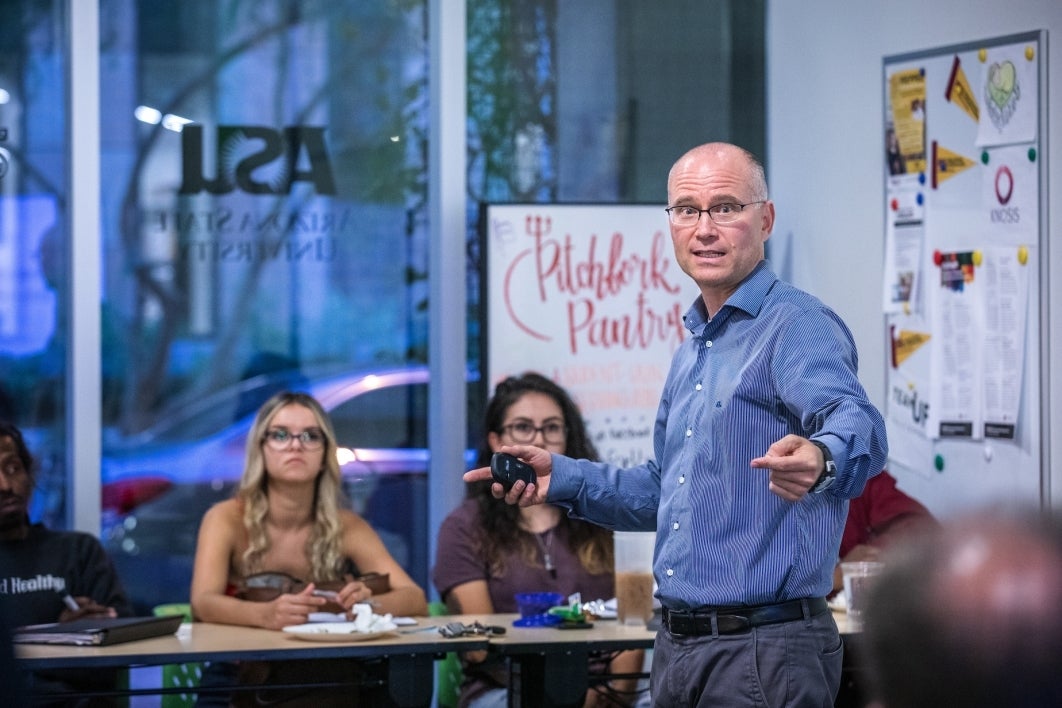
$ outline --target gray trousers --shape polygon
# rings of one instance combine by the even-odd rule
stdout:
[[[842,667],[843,645],[831,613],[827,611],[814,617],[753,628],[746,633],[726,635],[678,636],[662,628],[656,637],[650,683],[653,705],[663,708],[699,707],[706,708],[832,708],[839,686]]]

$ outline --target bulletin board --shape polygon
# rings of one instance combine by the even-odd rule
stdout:
[[[602,459],[623,466],[637,465],[652,457],[653,425],[672,355],[688,333],[681,317],[700,293],[691,279],[682,272],[675,261],[664,205],[570,204],[493,204],[484,206],[480,219],[483,251],[482,302],[487,314],[482,348],[490,391],[504,378],[531,370],[548,376],[568,390],[583,413],[590,436]]]
[[[935,511],[944,512],[999,501],[1039,502],[1050,470],[1045,469],[1047,394],[1041,382],[1046,379],[1047,283],[1046,127],[1047,123],[1046,32],[1039,31],[883,58],[885,246],[885,273],[882,296],[888,353],[886,415],[890,447],[890,469]]]

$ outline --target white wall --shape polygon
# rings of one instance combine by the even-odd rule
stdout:
[[[886,368],[881,293],[884,229],[881,137],[883,129],[882,64],[884,57],[1043,29],[1047,30],[1046,62],[1048,74],[1048,129],[1040,144],[1048,161],[1047,205],[1062,205],[1062,124],[1057,107],[1062,96],[1062,53],[1050,46],[1062,39],[1062,2],[1058,0],[1014,0],[1005,4],[974,0],[869,0],[857,4],[842,0],[775,0],[767,5],[768,140],[767,159],[768,178],[778,214],[774,237],[787,259],[781,266],[795,284],[816,294],[837,311],[851,327],[859,346],[861,377],[874,402],[884,410]],[[1052,325],[1041,335],[1049,348],[1043,357],[1048,364],[1041,381],[1049,401],[1048,420],[1062,426],[1062,287],[1045,282]],[[942,516],[957,510],[946,486],[916,475],[900,477],[901,486]],[[1056,508],[1062,508],[1062,469],[1062,441],[1046,443],[1042,463],[1049,472],[1043,498]],[[1059,215],[1055,209],[1041,246],[1052,274],[1062,273],[1062,244],[1058,243]],[[992,502],[990,485],[985,485],[984,498],[965,493],[963,505]]]

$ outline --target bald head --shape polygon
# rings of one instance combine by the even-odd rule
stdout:
[[[938,532],[895,549],[874,592],[867,612],[865,639],[880,693],[887,706],[937,706],[1062,705],[1062,686],[1055,679],[1057,663],[1062,655],[1062,534],[1056,524],[1033,513],[1017,517],[995,515],[966,517],[948,523]]]
[[[975,639],[980,635],[985,642],[991,642],[1008,632],[1019,628],[1036,629],[1046,620],[1062,613],[1062,557],[1056,539],[1041,536],[1024,526],[1004,519],[990,519],[982,523],[967,520],[948,529],[943,539],[946,556],[941,559],[941,570],[930,587],[931,596],[940,604],[944,619]],[[962,620],[975,614],[983,616],[985,621],[970,624]]]
[[[669,172],[668,179],[669,204],[671,203],[672,185],[676,175],[709,168],[709,167],[735,159],[746,167],[745,181],[750,190],[751,198],[755,200],[767,200],[769,196],[763,165],[753,153],[741,147],[729,143],[713,142],[700,145],[689,150],[676,161]]]

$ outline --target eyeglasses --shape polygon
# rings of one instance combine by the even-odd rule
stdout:
[[[263,437],[263,441],[273,450],[282,451],[290,448],[294,440],[298,439],[303,449],[310,451],[315,451],[323,446],[325,439],[323,432],[317,428],[310,428],[296,434],[284,428],[274,428],[267,431]]]
[[[546,443],[559,444],[566,442],[567,426],[560,422],[548,422],[538,428],[529,421],[518,421],[501,427],[501,432],[507,431],[514,442],[522,444],[531,443],[539,432],[541,433]]]
[[[736,221],[746,207],[765,203],[767,200],[760,200],[742,204],[728,202],[717,204],[707,209],[701,209],[686,205],[671,206],[664,209],[669,215],[671,223],[677,226],[691,226],[699,222],[702,213],[707,213],[712,221],[718,224],[724,224]]]

